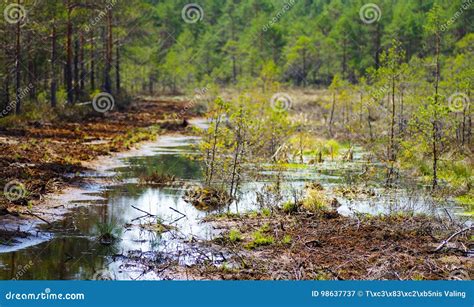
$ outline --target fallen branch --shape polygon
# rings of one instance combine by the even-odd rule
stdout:
[[[131,207],[141,212],[146,214],[147,215],[151,217],[156,217],[156,215],[154,215],[148,212],[136,207],[132,205]]]
[[[186,214],[184,214],[181,212],[171,207],[169,207],[170,209],[178,213],[179,214],[180,214],[184,217],[186,217]]]
[[[450,237],[443,241],[442,242],[434,251],[434,252],[438,252],[439,251],[451,240],[455,237],[463,233],[473,229],[474,227],[472,226],[465,228],[458,231],[450,236]]]
[[[28,210],[25,214],[33,216],[41,220],[46,223],[47,223],[50,227],[51,223],[38,215],[33,213],[34,212],[29,211]]]

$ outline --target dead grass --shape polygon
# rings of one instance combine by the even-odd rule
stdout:
[[[390,279],[410,280],[427,279],[431,280],[444,279],[459,279],[459,275],[471,280],[473,276],[473,259],[466,256],[463,246],[469,246],[469,235],[461,236],[448,248],[439,253],[432,253],[436,246],[450,233],[439,222],[427,217],[390,216],[353,219],[329,212],[318,214],[300,212],[290,215],[280,212],[268,217],[261,215],[247,215],[226,219],[221,216],[212,222],[214,227],[223,229],[223,235],[212,242],[225,251],[234,255],[232,259],[234,265],[232,270],[212,265],[194,265],[193,272],[203,279],[358,279],[377,280]],[[272,242],[248,248],[255,240],[254,234],[261,231],[263,225],[269,229],[264,235],[273,238]],[[239,232],[241,240],[228,240],[230,231]]]
[[[69,184],[77,182],[81,179],[71,175],[84,170],[80,162],[93,160],[98,156],[129,149],[136,143],[156,138],[158,132],[163,130],[184,131],[185,125],[174,124],[168,125],[168,118],[181,111],[186,101],[180,101],[162,100],[149,98],[140,100],[134,103],[126,110],[122,112],[115,111],[107,113],[103,116],[74,120],[70,118],[66,121],[46,122],[19,122],[18,125],[0,128],[0,187],[13,180],[17,180],[23,184],[27,191],[28,198],[14,204],[0,193],[0,209],[18,205],[24,206],[33,205],[41,199],[44,194],[58,191]],[[153,126],[159,127],[155,129],[149,129]],[[1,209],[0,212],[8,212]]]

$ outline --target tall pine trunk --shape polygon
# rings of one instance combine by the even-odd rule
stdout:
[[[67,15],[67,23],[66,52],[67,52],[65,68],[65,78],[67,97],[67,102],[72,105],[74,102],[72,72],[72,62],[73,58],[72,41],[72,22],[71,18],[73,7],[69,0],[68,2]]]
[[[50,89],[51,103],[51,107],[54,108],[57,106],[57,97],[56,95],[57,85],[55,68],[56,54],[56,27],[55,20],[53,20],[52,25],[52,31],[51,40],[52,38],[51,47],[51,80]]]
[[[21,94],[20,96],[21,88],[21,73],[20,69],[21,57],[21,23],[17,21],[16,28],[16,37],[15,60],[15,88],[16,92],[15,95],[16,105],[15,112],[18,116],[21,112]]]

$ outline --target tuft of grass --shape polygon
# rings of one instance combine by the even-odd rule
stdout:
[[[260,231],[257,231],[252,234],[253,240],[247,244],[247,248],[252,249],[262,246],[272,245],[274,243],[274,239],[273,236],[264,234]]]
[[[97,223],[97,227],[98,235],[97,237],[100,243],[105,245],[109,245],[113,243],[119,239],[121,237],[122,231],[121,227],[114,222],[106,222],[102,223]]]
[[[229,238],[230,242],[237,243],[235,242],[240,242],[242,239],[240,231],[235,229],[231,229],[229,233]]]
[[[291,236],[287,234],[287,235],[284,236],[281,242],[282,244],[287,245],[291,244],[292,240]]]
[[[294,213],[298,211],[298,206],[295,202],[291,201],[287,201],[289,202],[285,202],[282,207],[283,212],[287,213],[288,214]]]
[[[303,207],[309,211],[314,212],[328,209],[329,205],[329,201],[324,192],[319,190],[314,189],[310,189],[308,190],[307,191],[307,195],[305,199],[304,199],[302,203]]]
[[[261,210],[262,216],[266,217],[269,217],[271,214],[271,210],[268,208],[264,208]]]
[[[247,244],[246,247],[250,249],[252,249],[256,248],[260,246],[265,246],[274,244],[275,240],[273,236],[268,234],[271,230],[271,227],[269,223],[266,223],[263,225],[256,231],[252,234],[252,241]]]
[[[140,183],[148,184],[167,185],[171,184],[176,180],[175,176],[171,175],[159,173],[155,171],[149,175],[145,175],[140,177],[139,179]]]

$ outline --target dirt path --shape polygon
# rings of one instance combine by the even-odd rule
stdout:
[[[187,101],[175,101],[157,98],[137,99],[125,112],[114,111],[104,114],[92,114],[84,119],[78,120],[64,119],[53,122],[23,122],[7,128],[0,128],[0,186],[11,189],[12,194],[0,192],[0,215],[16,215],[29,207],[34,206],[41,202],[46,194],[58,192],[79,182],[81,177],[70,175],[87,169],[87,163],[96,159],[101,156],[130,149],[134,144],[148,140],[155,139],[157,135],[169,131],[179,131],[185,128],[182,121],[166,120],[180,113],[184,107]],[[1,237],[5,238],[9,234],[3,233]]]

